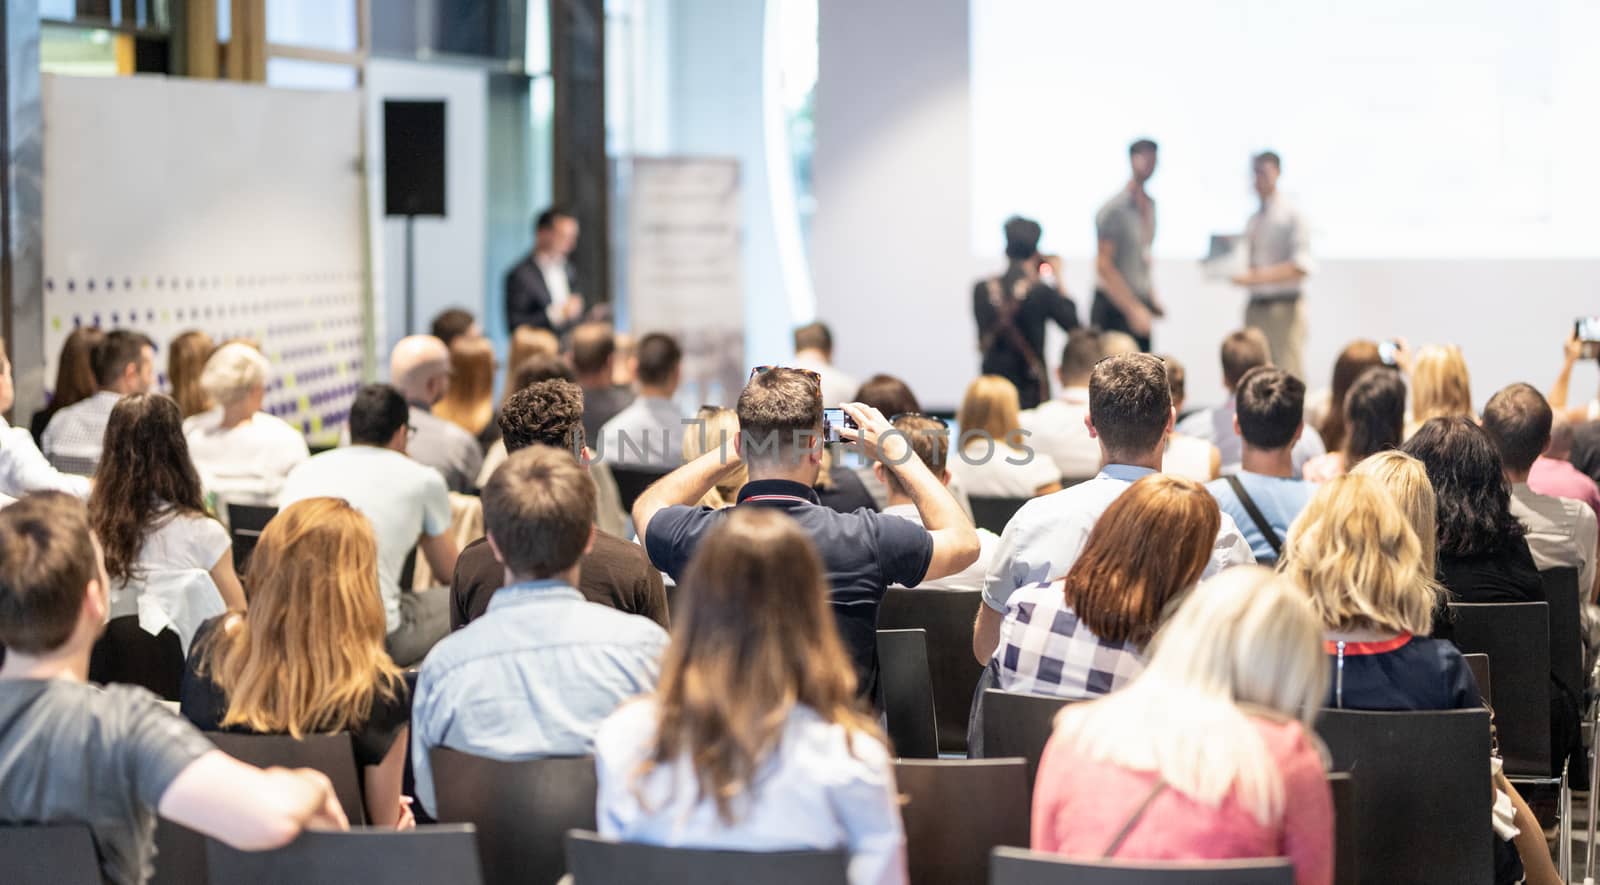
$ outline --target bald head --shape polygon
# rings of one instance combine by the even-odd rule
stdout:
[[[390,381],[408,401],[432,406],[444,397],[449,385],[449,351],[441,340],[431,335],[413,335],[401,339],[395,346],[391,354],[390,369]]]

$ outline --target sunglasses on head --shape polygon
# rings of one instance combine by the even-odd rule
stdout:
[[[763,365],[752,368],[748,381],[752,381],[759,375],[775,370],[781,369],[802,374],[820,387],[821,377],[820,373],[812,370],[772,365]]]

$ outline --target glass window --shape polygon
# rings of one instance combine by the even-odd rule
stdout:
[[[278,87],[320,90],[344,90],[357,88],[358,82],[356,66],[281,57],[272,57],[267,60],[266,72],[268,85]]]
[[[357,0],[268,0],[266,7],[267,41],[273,44],[314,48],[353,53],[359,46],[357,22]]]

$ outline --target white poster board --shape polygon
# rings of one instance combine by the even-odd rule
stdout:
[[[627,228],[627,314],[629,329],[636,337],[656,331],[673,335],[683,348],[684,358],[678,400],[687,415],[699,404],[734,405],[745,379],[743,288],[740,207],[740,170],[738,161],[730,158],[633,158]]]

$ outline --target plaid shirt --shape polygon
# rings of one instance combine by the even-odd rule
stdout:
[[[1131,642],[1105,643],[1088,629],[1065,602],[1062,581],[1038,583],[1020,588],[1010,596],[994,660],[999,672],[999,686],[1002,690],[1080,699],[1101,696],[1124,686],[1144,670],[1144,653]]]

